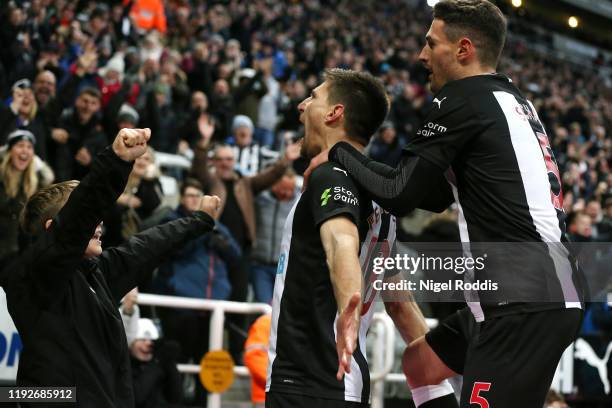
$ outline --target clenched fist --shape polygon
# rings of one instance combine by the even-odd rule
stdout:
[[[124,128],[119,131],[112,145],[112,148],[116,155],[125,161],[132,161],[141,156],[147,151],[147,143],[151,135],[151,131],[149,128],[141,129],[126,129]]]
[[[218,196],[210,196],[206,195],[201,198],[199,210],[204,212],[211,216],[211,217],[216,219],[217,217],[221,202]]]

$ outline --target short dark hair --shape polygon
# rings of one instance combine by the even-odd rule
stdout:
[[[87,95],[92,96],[98,99],[101,99],[101,95],[100,91],[96,88],[90,86],[86,86],[81,89],[78,95],[79,97],[83,95]]]
[[[348,137],[356,140],[366,145],[388,114],[390,102],[382,82],[367,72],[360,72],[336,68],[325,70],[325,80],[329,83],[328,100],[329,104],[341,104],[345,106],[344,114],[345,118],[345,129]]]
[[[507,26],[506,19],[500,9],[488,0],[442,0],[433,7],[433,18],[444,21],[446,34],[451,41],[455,41],[462,36],[469,36],[476,46],[480,62],[488,66],[496,67],[505,42]]]
[[[190,187],[193,188],[197,189],[203,192],[204,192],[204,189],[202,183],[200,183],[197,179],[189,177],[185,179],[181,185],[180,190],[180,194],[182,197],[185,193],[186,189]]]
[[[70,180],[45,187],[36,192],[27,202],[21,213],[20,222],[23,231],[32,236],[37,236],[44,230],[46,221],[55,217],[66,203],[73,190],[78,186],[79,182],[75,180]]]

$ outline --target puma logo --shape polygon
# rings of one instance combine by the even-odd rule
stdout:
[[[597,369],[599,375],[604,387],[604,391],[606,395],[610,394],[610,383],[608,379],[608,374],[607,363],[612,352],[612,342],[608,344],[604,357],[600,358],[594,351],[590,345],[583,339],[580,338],[575,341],[575,352],[574,357],[577,359],[583,360],[589,365]]]
[[[338,171],[344,173],[345,176],[348,176],[346,171],[337,167],[333,167],[333,170]]]
[[[442,98],[442,100],[438,100],[437,96],[436,98],[434,98],[433,102],[438,104],[438,107],[440,110],[441,104],[446,98],[447,100],[447,97]]]

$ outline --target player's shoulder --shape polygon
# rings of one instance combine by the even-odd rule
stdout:
[[[449,82],[435,96],[444,96],[457,98],[465,100],[482,97],[484,94],[489,95],[493,92],[498,91],[517,91],[511,79],[503,74],[496,73],[486,74],[472,76]]]
[[[331,180],[344,182],[353,184],[353,182],[350,176],[347,171],[343,166],[338,163],[331,161],[319,165],[313,172],[312,175],[312,180]]]
[[[328,195],[346,203],[350,203],[358,205],[362,192],[354,181],[344,167],[337,163],[333,162],[326,162],[315,169],[311,175],[308,189],[312,190],[312,194],[315,194],[318,198],[321,194]]]

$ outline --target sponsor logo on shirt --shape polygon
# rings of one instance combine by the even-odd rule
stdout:
[[[358,200],[356,196],[353,192],[346,188],[341,186],[334,186],[324,190],[321,196],[321,207],[326,206],[330,198],[331,199],[336,202],[340,202],[351,205],[358,206],[359,204]]]
[[[326,188],[328,189],[325,189],[320,198],[321,200],[321,207],[327,205],[328,201],[331,196],[330,192],[331,190],[331,188]]]
[[[357,198],[353,192],[343,187],[337,186],[333,188],[333,200],[337,202],[342,202],[351,205],[358,206],[359,203]]]
[[[447,127],[431,122],[427,122],[423,127],[417,131],[417,135],[419,135],[424,137],[428,137],[433,136],[437,134],[445,133],[447,131]]]

